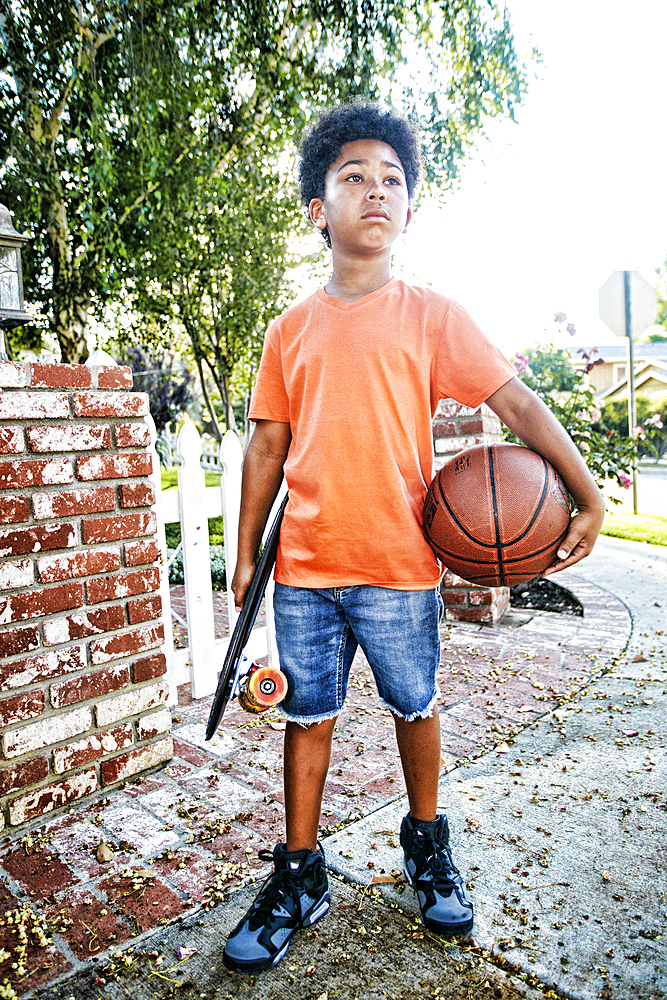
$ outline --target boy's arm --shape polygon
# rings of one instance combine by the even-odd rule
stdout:
[[[283,468],[291,441],[290,423],[266,420],[258,420],[245,456],[243,467],[237,562],[231,586],[234,594],[236,609],[241,609],[257,563],[263,531],[283,479]]]
[[[517,378],[513,378],[488,398],[486,402],[497,415],[528,447],[537,452],[553,466],[562,478],[577,507],[577,513],[572,520],[568,533],[557,553],[558,561],[546,570],[543,575],[551,574],[572,565],[590,553],[601,528],[605,511],[604,499],[580,453],[563,427],[537,395]]]

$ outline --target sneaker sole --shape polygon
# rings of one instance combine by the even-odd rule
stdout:
[[[425,927],[433,932],[445,937],[451,937],[460,936],[469,933],[474,924],[474,913],[468,921],[455,924],[449,924],[439,923],[429,918],[425,918],[421,913],[420,907],[420,917]],[[403,872],[408,883],[416,893],[414,882],[405,866],[404,865]]]
[[[264,971],[278,964],[285,955],[291,942],[292,937],[296,931],[310,926],[323,917],[330,908],[330,895],[328,892],[314,909],[300,925],[294,928],[278,953],[271,958],[245,961],[231,957],[223,949],[222,960],[226,968],[232,971],[249,974]]]

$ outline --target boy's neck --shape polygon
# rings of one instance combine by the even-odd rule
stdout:
[[[344,260],[334,253],[332,277],[324,288],[327,294],[343,302],[350,304],[368,295],[382,287],[390,281],[392,276],[390,255],[385,259],[374,261]]]

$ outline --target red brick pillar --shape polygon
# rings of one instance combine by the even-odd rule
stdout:
[[[0,363],[0,826],[13,828],[162,763],[173,756],[163,655],[158,556],[152,486],[147,478],[151,470],[149,430],[143,418],[148,411],[147,395],[131,392],[132,378],[129,368]]]
[[[441,402],[433,422],[434,449],[436,470],[440,469],[448,459],[463,450],[478,444],[492,443],[501,440],[501,421],[483,402],[477,409],[472,409],[448,398]],[[509,606],[509,589],[505,587],[492,588],[475,586],[446,569],[441,586],[441,591],[446,611],[446,618],[450,620],[487,623],[492,623],[498,620]]]

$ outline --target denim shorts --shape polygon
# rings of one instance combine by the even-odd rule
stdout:
[[[288,694],[279,708],[287,719],[305,726],[336,717],[344,705],[351,663],[359,645],[371,667],[381,701],[396,715],[408,721],[429,716],[437,696],[435,679],[441,652],[438,626],[444,611],[439,590],[409,591],[364,585],[330,589],[304,589],[276,583],[274,595],[274,612],[280,665],[288,680]]]

